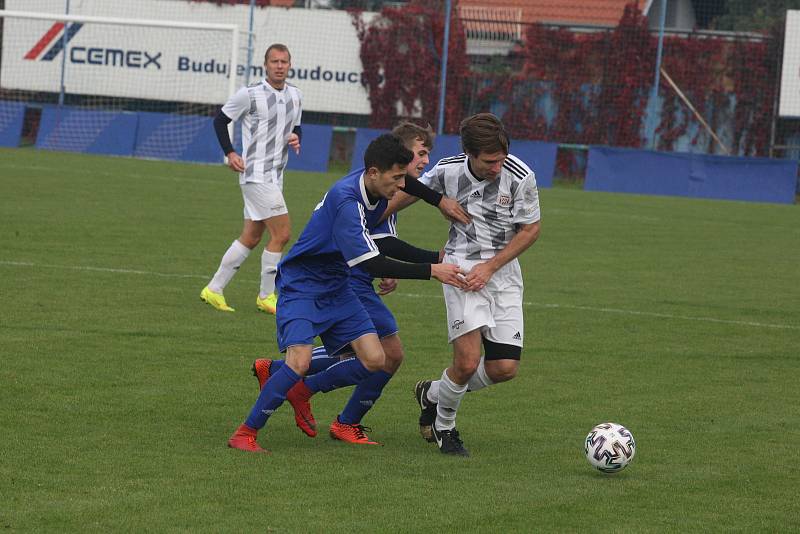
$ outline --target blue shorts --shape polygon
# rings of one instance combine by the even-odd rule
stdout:
[[[382,339],[398,332],[398,327],[394,316],[370,285],[368,291],[357,286],[354,289],[377,330],[378,337]]]
[[[341,353],[351,342],[368,333],[378,333],[361,301],[351,289],[348,288],[335,294],[320,296],[296,295],[279,293],[276,319],[278,347],[281,352],[285,352],[287,347],[295,345],[313,345],[315,337],[319,336],[329,356],[334,356]]]

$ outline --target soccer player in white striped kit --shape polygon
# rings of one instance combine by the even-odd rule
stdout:
[[[265,78],[238,91],[228,100],[214,120],[214,126],[221,147],[228,159],[228,166],[239,174],[239,181],[244,201],[244,225],[241,233],[224,254],[216,273],[201,293],[201,299],[218,310],[230,312],[235,310],[225,302],[223,291],[252,250],[259,244],[265,230],[269,230],[269,239],[261,256],[261,283],[255,306],[260,310],[275,315],[277,298],[274,291],[277,264],[290,237],[290,221],[283,193],[283,172],[286,166],[290,147],[299,155],[301,135],[302,94],[298,88],[286,82],[291,63],[290,52],[284,44],[272,44],[265,53]],[[242,120],[243,157],[234,151],[226,125],[235,120]]]
[[[457,200],[472,219],[466,224],[455,222],[451,224],[443,262],[458,264],[466,275],[467,286],[464,290],[443,285],[447,313],[449,341],[453,344],[453,361],[438,380],[417,382],[415,396],[421,408],[420,428],[427,441],[436,441],[441,453],[464,456],[469,455],[455,427],[456,413],[465,392],[478,390],[496,383],[510,380],[517,374],[524,338],[523,303],[523,281],[518,257],[538,239],[540,231],[540,211],[535,174],[524,162],[509,153],[509,137],[501,121],[491,113],[481,113],[463,120],[460,132],[464,154],[439,161],[436,166],[421,177],[420,181],[435,191]],[[404,195],[391,202],[399,209],[415,200]]]

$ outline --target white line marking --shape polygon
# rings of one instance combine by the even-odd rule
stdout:
[[[532,302],[525,301],[523,305],[529,307],[574,309],[578,310],[622,314],[680,320],[710,322],[717,323],[780,329],[800,330],[800,326],[754,322],[750,321],[727,320],[709,317],[687,316],[662,313],[599,307],[559,304],[552,304]],[[397,292],[398,296],[417,298],[431,298],[430,295],[403,293]],[[444,298],[440,295],[437,295],[438,298]]]
[[[86,266],[73,266],[55,265],[39,264],[28,262],[8,261],[0,260],[0,265],[21,266],[83,271],[106,272],[124,274],[144,275],[151,276],[179,278],[197,278],[204,279],[209,277],[206,275],[184,274],[163,273],[148,271],[125,269],[109,268]]]
[[[727,320],[710,317],[677,315],[673,314],[601,307],[561,304],[553,304],[524,301],[523,305],[529,307],[560,309],[568,309],[597,312],[660,318],[678,320],[705,322],[767,328],[791,330],[800,330],[800,326],[794,325],[777,324],[735,320]],[[31,262],[0,260],[0,265],[46,268],[81,271],[100,272],[176,278],[209,279],[209,275],[166,273],[127,269],[109,268],[86,266],[74,266],[39,264]],[[413,298],[433,298],[443,299],[443,295],[427,295],[411,293],[397,292],[398,296]]]

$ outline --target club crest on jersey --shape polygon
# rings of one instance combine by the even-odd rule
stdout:
[[[497,200],[497,204],[501,206],[510,206],[512,203],[512,197],[505,195],[498,195]]]

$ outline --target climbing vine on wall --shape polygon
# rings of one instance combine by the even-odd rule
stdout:
[[[661,77],[659,106],[649,106],[655,69],[657,41],[640,9],[633,3],[627,6],[617,27],[607,30],[584,32],[539,24],[529,25],[522,44],[512,51],[507,68],[488,71],[469,67],[465,51],[465,40],[456,16],[451,32],[446,131],[455,132],[460,118],[469,113],[490,110],[500,114],[515,139],[541,139],[569,143],[640,147],[650,147],[645,136],[648,113],[659,108],[659,115],[651,119],[660,150],[674,150],[688,134],[693,145],[706,152],[721,152],[674,90]],[[713,129],[727,132],[729,148],[734,154],[763,155],[768,151],[772,104],[777,74],[777,37],[760,38],[690,34],[665,38],[662,66]],[[420,115],[433,123],[437,111],[442,15],[440,3],[414,1],[404,9],[384,9],[378,18],[367,23],[354,14],[361,41],[361,52],[373,114],[372,126],[387,127],[402,116]]]
[[[438,114],[439,86],[444,28],[443,2],[414,0],[402,8],[385,8],[374,18],[367,21],[361,12],[351,12],[361,44],[360,55],[364,71],[364,79],[372,110],[369,125],[378,128],[389,128],[402,118],[420,118],[435,125]],[[465,35],[455,11],[457,2],[453,2],[448,55],[445,119],[445,132],[456,132],[465,111],[461,106],[464,81],[468,71]]]

